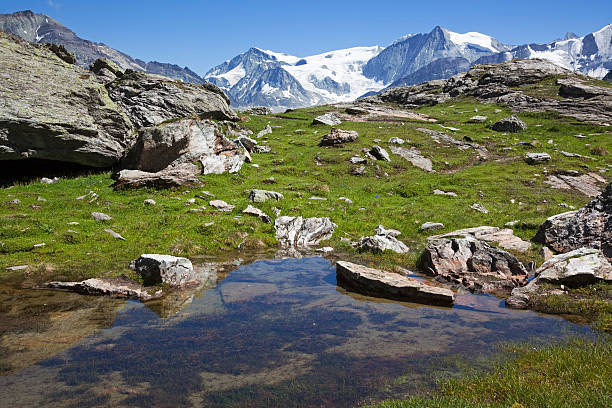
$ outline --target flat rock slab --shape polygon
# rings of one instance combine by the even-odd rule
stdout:
[[[209,205],[221,212],[232,212],[236,206],[232,205],[231,205],[226,202],[222,200],[211,200],[210,202],[209,200]]]
[[[452,291],[448,289],[431,286],[399,274],[387,272],[344,261],[338,261],[336,264],[337,279],[340,284],[364,294],[374,296],[397,300],[419,303],[449,306],[454,302],[454,295]]]
[[[421,132],[430,136],[434,142],[450,145],[454,146],[461,150],[474,149],[479,157],[482,159],[486,159],[489,154],[488,150],[483,146],[476,143],[459,140],[445,133],[425,128],[417,128],[416,130]]]
[[[433,172],[433,165],[431,160],[427,158],[423,157],[420,151],[414,148],[409,149],[402,147],[392,145],[388,147],[392,153],[398,155],[402,157],[413,165],[427,172]]]
[[[190,163],[185,163],[174,167],[170,167],[158,172],[147,172],[139,170],[122,170],[117,173],[116,183],[112,186],[117,190],[124,189],[132,189],[148,187],[153,188],[170,188],[189,185],[194,185],[200,183],[200,177],[201,171],[199,167]]]
[[[335,114],[333,113],[329,113],[322,115],[318,116],[314,119],[312,123],[315,125],[326,125],[333,126],[338,125],[342,123],[341,119]]]
[[[196,276],[191,261],[185,258],[159,254],[144,254],[130,264],[130,268],[142,276],[145,285],[165,284],[174,287],[181,287],[187,285],[200,283]]]
[[[600,194],[602,184],[606,183],[606,179],[595,173],[589,173],[587,174],[578,176],[564,175],[562,174],[549,176],[544,182],[545,183],[556,189],[561,189],[576,190],[590,197],[595,197]]]
[[[251,215],[259,218],[262,222],[267,223],[271,223],[271,218],[261,210],[251,205],[248,205],[246,209],[242,211],[244,214]]]
[[[162,295],[161,289],[151,293],[136,282],[130,280],[117,278],[105,278],[101,279],[93,278],[78,282],[49,282],[43,285],[44,288],[66,290],[85,295],[102,296],[107,296],[119,298],[124,298],[135,299],[143,301],[154,299]]]
[[[472,237],[479,240],[495,244],[500,247],[507,250],[513,250],[521,252],[525,252],[531,248],[531,243],[515,236],[512,229],[502,229],[497,227],[481,226],[482,227],[477,227],[458,230],[444,234],[432,236],[428,238],[430,240],[454,237]]]
[[[539,153],[526,153],[525,158],[525,160],[528,164],[533,165],[547,162],[551,160],[551,156],[547,153],[543,152]]]

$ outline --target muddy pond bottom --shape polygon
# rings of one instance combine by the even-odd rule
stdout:
[[[261,260],[234,270],[214,287],[190,295],[171,311],[161,312],[154,306],[137,302],[83,297],[62,292],[36,291],[35,296],[47,296],[60,306],[64,302],[96,302],[96,315],[74,307],[68,322],[68,314],[51,313],[45,327],[57,327],[54,339],[63,335],[70,337],[66,346],[43,353],[28,366],[14,370],[6,362],[30,357],[33,341],[45,343],[36,332],[42,329],[34,325],[6,332],[0,339],[0,359],[5,359],[5,372],[0,371],[0,407],[118,407],[350,407],[390,398],[405,397],[432,387],[436,378],[483,361],[484,357],[499,350],[500,343],[527,341],[547,343],[569,336],[590,336],[590,329],[570,323],[558,317],[505,309],[502,301],[492,296],[459,294],[453,309],[382,300],[350,293],[337,286],[334,265],[322,258]],[[102,320],[101,327],[84,329],[80,326],[95,318]],[[10,309],[5,296],[0,315]]]

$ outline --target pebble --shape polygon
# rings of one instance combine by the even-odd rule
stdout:
[[[123,240],[125,241],[126,239],[122,236],[111,229],[105,229],[104,231],[111,235],[112,237],[118,239]]]
[[[156,201],[152,199],[146,199],[145,201],[144,199],[144,204],[149,205],[156,205]]]
[[[98,221],[109,221],[113,218],[108,215],[100,212],[92,212],[91,214],[94,219]]]

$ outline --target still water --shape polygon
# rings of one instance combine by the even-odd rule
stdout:
[[[482,362],[486,356],[498,351],[500,343],[522,341],[549,342],[566,336],[591,335],[590,330],[557,317],[506,309],[500,299],[484,295],[459,294],[453,309],[382,300],[350,293],[336,285],[335,268],[327,259],[316,258],[261,260],[238,268],[212,287],[160,304],[142,304],[138,302],[86,297],[62,292],[0,290],[0,378],[0,407],[123,407],[349,407],[393,397],[406,396],[430,388],[436,379]],[[44,321],[27,319],[27,313],[44,315]]]

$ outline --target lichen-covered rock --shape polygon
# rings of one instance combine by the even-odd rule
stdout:
[[[535,273],[535,278],[523,287],[513,289],[511,295],[506,301],[506,305],[516,308],[530,308],[534,295],[546,295],[549,289],[542,289],[541,283],[547,283],[557,285],[563,285],[574,288],[602,281],[612,282],[612,266],[608,260],[599,250],[590,248],[581,248],[562,254],[554,255],[540,266]]]
[[[186,285],[200,283],[196,276],[191,261],[186,258],[157,254],[144,254],[130,264],[130,268],[142,276],[145,285],[165,284],[174,287],[180,287]]]
[[[538,242],[546,245],[557,252],[563,253],[584,247],[600,249],[607,258],[612,259],[612,183],[606,187],[602,193],[580,210],[567,212],[550,217],[540,227],[534,239]]]
[[[284,216],[279,216],[275,221],[276,238],[280,245],[284,247],[306,248],[318,245],[320,241],[331,238],[334,231],[335,226],[328,217],[316,218],[308,218]]]
[[[45,47],[30,44],[4,33],[0,33],[0,160],[42,159],[69,162],[92,167],[110,167],[118,162],[127,146],[131,144],[132,124],[123,111],[110,99],[106,89],[94,76],[76,65],[67,63]]]
[[[196,116],[202,119],[231,120],[236,121],[238,117],[229,106],[229,101],[223,91],[211,84],[195,84],[172,80],[166,77],[132,70],[126,70],[123,76],[107,85],[110,97],[114,101],[127,113],[136,128],[153,126],[172,119]]]
[[[528,272],[521,262],[515,257],[507,252],[491,246],[484,242],[471,237],[464,237],[460,238],[442,238],[431,240],[427,246],[422,259],[425,271],[433,275],[466,287],[470,291],[480,293],[503,291],[509,291],[515,287],[523,285],[527,281]]]
[[[432,286],[396,273],[387,272],[344,261],[338,261],[336,264],[337,279],[339,284],[353,290],[369,295],[392,299],[419,303],[450,306],[454,301],[454,295],[451,290]]]

